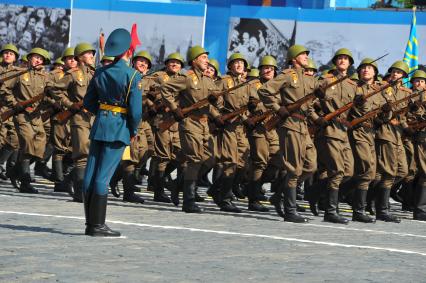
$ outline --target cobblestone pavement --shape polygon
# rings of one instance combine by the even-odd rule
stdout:
[[[122,232],[122,238],[92,238],[84,235],[84,217],[82,204],[71,202],[67,193],[52,193],[53,184],[37,178],[38,195],[20,194],[6,182],[0,183],[0,282],[261,282],[426,282],[426,223],[410,220],[411,215],[407,213],[399,214],[405,219],[399,224],[379,222],[375,224],[350,223],[346,226],[324,223],[321,218],[305,213],[311,220],[309,224],[284,223],[273,211],[266,213],[247,212],[247,202],[236,202],[245,211],[240,214],[222,213],[209,199],[200,205],[206,209],[204,214],[192,215],[181,212],[180,207],[152,202],[152,194],[143,189],[141,193],[146,200],[145,204],[139,205],[124,202],[110,196],[107,217],[109,226]],[[343,206],[344,214],[349,217],[350,213],[348,206]],[[307,203],[299,202],[303,207]]]

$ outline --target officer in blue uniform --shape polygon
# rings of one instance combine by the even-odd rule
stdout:
[[[129,67],[128,62],[133,53],[129,50],[131,40],[130,33],[124,29],[115,29],[108,38],[105,47],[105,55],[115,57],[114,62],[97,70],[88,87],[87,93],[84,98],[84,109],[97,115],[90,133],[91,142],[83,186],[83,194],[86,219],[86,235],[95,236],[120,236],[120,232],[111,230],[105,223],[108,191],[108,184],[122,157],[126,145],[130,144],[131,139],[136,136],[137,128],[142,116],[142,84],[139,72]]]

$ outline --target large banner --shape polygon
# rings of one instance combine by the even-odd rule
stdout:
[[[38,47],[44,48],[50,52],[52,58],[56,58],[60,56],[63,50],[67,45],[69,40],[70,22],[70,9],[36,7],[20,5],[14,5],[0,4],[0,45],[8,43],[12,43],[16,45],[21,55],[26,54],[31,48]]]
[[[175,52],[180,52],[185,59],[187,49],[193,45],[201,45],[203,40],[204,24],[204,17],[190,16],[180,16],[160,14],[151,14],[108,11],[102,11],[78,9],[73,9],[73,16],[71,38],[71,45],[75,45],[79,42],[88,42],[96,46],[101,31],[104,31],[106,37],[115,28],[122,27],[130,30],[133,23],[136,23],[138,27],[138,36],[142,43],[138,50],[148,50],[153,58],[153,63],[154,69],[160,68],[168,54]]]
[[[295,22],[286,20],[253,19],[241,18],[231,18],[229,35],[228,58],[233,53],[238,52],[244,54],[250,65],[256,67],[259,65],[259,59],[265,55],[273,55],[277,60],[279,66],[284,66],[288,47],[294,42],[295,28]]]

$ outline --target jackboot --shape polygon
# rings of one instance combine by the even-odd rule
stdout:
[[[85,172],[85,168],[79,167],[75,167],[73,170],[73,186],[74,192],[73,197],[73,201],[81,203],[82,201],[82,191],[84,176]]]
[[[367,194],[367,190],[357,189],[356,188],[354,192],[353,198],[352,205],[353,212],[352,221],[362,222],[365,223],[374,223],[375,219],[368,216],[365,212]]]
[[[284,218],[284,211],[283,206],[284,208],[283,199],[283,190],[284,188],[280,185],[284,182],[284,178],[282,175],[275,180],[271,183],[271,191],[275,193],[269,198],[269,202],[274,206],[275,210],[280,217]]]
[[[109,184],[111,193],[114,197],[119,198],[121,194],[118,185],[119,181],[123,178],[123,173],[122,175],[123,170],[123,166],[120,164],[116,169],[111,179]]]
[[[19,188],[19,192],[24,193],[28,193],[37,194],[38,192],[31,184],[30,165],[30,159],[24,159],[20,162],[21,170],[21,175],[20,179],[21,183]]]
[[[380,186],[378,188],[377,186],[376,207],[376,220],[381,220],[381,221],[399,223],[402,221],[397,217],[389,212],[389,201],[391,190]]]
[[[14,150],[7,144],[3,146],[0,151],[0,164],[2,171],[1,169],[0,175],[0,179],[7,180],[8,180],[7,173],[6,175],[6,171],[3,166],[3,165],[10,157],[13,154]]]
[[[144,199],[141,197],[135,194],[135,190],[137,189],[136,185],[137,181],[133,173],[134,172],[124,171],[123,174],[123,189],[124,187],[123,201],[127,202],[144,204]]]
[[[328,189],[328,200],[326,210],[325,209],[324,221],[327,222],[335,223],[340,224],[348,224],[349,220],[339,215],[337,211],[338,205],[338,193],[339,193],[338,189]]]
[[[417,183],[418,183],[416,187],[416,200],[414,209],[413,214],[413,219],[416,220],[422,221],[426,221],[426,182],[422,181],[418,181]]]
[[[304,223],[308,222],[308,219],[302,216],[297,213],[297,206],[296,204],[297,192],[296,188],[290,188],[286,186],[283,183],[284,189],[284,221],[296,223]]]
[[[121,236],[120,232],[111,230],[105,223],[106,217],[107,199],[107,195],[99,195],[94,193],[90,198],[90,203],[88,208],[89,212],[88,217],[88,223],[85,234],[90,236],[101,237],[119,237]]]
[[[12,154],[7,161],[6,166],[6,175],[10,180],[13,186],[18,189],[20,188],[20,180],[19,178],[21,170],[18,161],[18,157],[19,153],[18,150],[14,150]]]
[[[183,200],[182,211],[186,212],[187,213],[200,213],[203,211],[195,202],[195,196],[196,180],[184,180],[183,183]]]
[[[170,198],[166,195],[164,190],[165,184],[165,172],[163,171],[158,171],[155,173],[157,173],[155,178],[154,197],[153,201],[158,202],[167,203],[171,203],[171,202]]]
[[[270,210],[265,206],[261,204],[259,199],[257,197],[258,194],[260,194],[261,180],[256,180],[258,181],[251,181],[247,187],[248,187],[248,199],[249,201],[248,206],[248,210],[252,211],[267,212]]]
[[[234,176],[227,176],[223,175],[221,179],[222,186],[220,191],[219,202],[219,206],[221,211],[239,213],[243,212],[239,208],[232,203],[232,190],[234,182]]]

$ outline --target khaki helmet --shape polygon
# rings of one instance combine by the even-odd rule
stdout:
[[[398,69],[404,72],[405,73],[404,77],[408,76],[409,70],[408,64],[403,61],[395,61],[388,70],[389,73],[391,73],[393,68]]]
[[[259,69],[263,66],[271,66],[275,67],[276,70],[278,67],[276,59],[272,56],[271,55],[267,55],[263,57],[262,58],[258,67]]]
[[[364,58],[361,62],[357,68],[357,71],[359,71],[363,65],[369,65],[373,66],[373,67],[375,70],[376,77],[379,74],[378,69],[377,63],[372,59],[370,58]]]
[[[191,64],[192,61],[198,57],[203,54],[210,54],[202,47],[197,45],[190,48],[187,53],[187,60],[188,64]]]
[[[63,62],[61,57],[57,58],[54,62],[53,65],[64,65],[64,62]]]
[[[305,69],[313,69],[315,73],[316,71],[317,73],[318,69],[314,61],[312,60],[314,59],[308,58],[308,63],[305,67]]]
[[[145,58],[148,62],[148,68],[150,69],[152,65],[152,58],[148,51],[142,50],[144,51],[139,51],[139,52],[135,54],[132,60],[133,64],[136,58]]]
[[[73,48],[75,47],[69,47],[64,50],[61,58],[63,59],[61,60],[65,60],[66,57],[74,56],[75,49]]]
[[[255,68],[251,68],[249,73],[248,73],[247,77],[254,78],[260,77],[259,76],[260,74],[259,69]]]
[[[25,56],[24,54],[21,58],[21,61],[24,62],[28,63],[28,58],[26,53]]]
[[[114,61],[115,59],[115,57],[109,56],[104,55],[101,59],[100,61],[102,62],[105,61]]]
[[[14,52],[16,56],[16,58],[17,60],[19,56],[19,52],[16,46],[12,44],[8,43],[10,44],[7,44],[3,45],[0,51],[0,53],[2,53],[7,50]]]
[[[287,52],[287,62],[290,63],[291,63],[291,59],[292,60],[302,53],[306,52],[308,55],[310,51],[305,47],[302,45],[293,45],[291,46],[290,46]]]
[[[349,57],[350,63],[352,66],[354,63],[354,61],[352,53],[349,49],[345,48],[341,48],[336,51],[332,59],[332,61],[335,65],[336,63],[335,61],[339,55],[345,55]]]
[[[246,69],[248,69],[250,67],[249,64],[245,58],[243,54],[239,53],[233,53],[229,58],[227,62],[227,66],[229,70],[230,69],[230,65],[233,61],[238,60],[242,60],[244,63]]]
[[[50,56],[48,51],[44,49],[38,47],[31,49],[31,50],[27,55],[28,60],[30,58],[32,54],[36,54],[42,56],[44,60],[43,64],[46,65],[50,64]]]
[[[354,72],[350,77],[351,80],[355,81],[359,81],[359,77],[357,72]]]
[[[74,55],[75,57],[79,56],[85,52],[90,51],[92,51],[94,55],[96,52],[96,50],[91,44],[82,42],[76,45],[74,51]]]
[[[417,79],[421,79],[426,80],[426,72],[422,70],[416,70],[412,76],[411,78],[411,82],[413,82],[413,80],[419,78]]]
[[[173,59],[178,61],[180,62],[182,67],[184,66],[184,60],[180,53],[179,52],[175,52],[170,54],[169,54],[167,58],[165,59],[165,63],[166,65],[168,61]]]
[[[214,68],[216,72],[215,75],[217,76],[219,73],[219,63],[216,59],[212,58],[210,59],[209,60],[209,65],[213,67]]]

